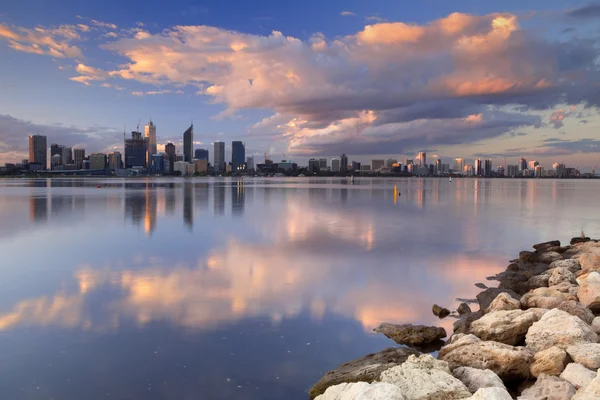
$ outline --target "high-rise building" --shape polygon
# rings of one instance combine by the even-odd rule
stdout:
[[[51,156],[51,169],[54,170],[58,167],[62,165],[62,155],[58,154],[54,154],[56,155]]]
[[[419,152],[418,156],[419,164],[420,167],[424,167],[427,165],[426,160],[426,152]]]
[[[525,158],[520,158],[519,165],[519,170],[522,171],[526,170],[527,168],[527,162]]]
[[[385,161],[383,160],[371,160],[370,164],[371,166],[371,170],[374,171],[381,169],[384,165]]]
[[[204,159],[198,159],[194,160],[194,167],[195,173],[201,174],[205,174],[208,170],[208,160],[203,158]]]
[[[239,171],[239,166],[245,163],[245,148],[244,144],[240,141],[232,141],[232,171]]]
[[[348,168],[348,157],[344,154],[342,154],[340,158],[340,171],[342,172],[346,172]]]
[[[454,160],[453,169],[452,167],[453,172],[458,173],[464,173],[464,166],[465,166],[463,158],[457,158]]]
[[[165,145],[165,153],[167,154],[168,160],[170,164],[171,171],[173,170],[173,166],[175,161],[176,161],[176,148],[174,144],[170,142]]]
[[[108,168],[112,170],[116,170],[121,168],[122,161],[121,158],[121,153],[119,152],[112,152],[108,154]]]
[[[544,173],[544,170],[542,166],[538,165],[537,164],[534,168],[535,177],[542,177]]]
[[[248,156],[250,157],[246,157],[246,161],[247,169],[250,171],[254,170],[255,166],[254,165],[254,157],[252,156]]]
[[[536,168],[539,164],[539,162],[538,161],[529,161],[528,164],[528,169],[535,171],[535,166]]]
[[[517,165],[508,165],[507,167],[506,176],[510,177],[514,177],[518,176],[519,168],[519,166]]]
[[[64,146],[56,144],[51,144],[50,149],[50,157],[54,156],[55,155],[59,155],[61,158],[61,163],[62,161],[62,150]]]
[[[152,173],[158,174],[159,173],[164,173],[165,171],[165,157],[163,157],[163,154],[153,154],[151,157],[151,166],[150,166]]]
[[[106,161],[107,159],[106,154],[102,153],[97,153],[93,154],[89,154],[89,167],[91,170],[100,169],[105,169],[106,167]]]
[[[484,160],[483,170],[484,176],[488,177],[492,175],[492,161],[489,159],[485,159],[487,160]]]
[[[436,161],[435,166],[435,171],[434,171],[436,175],[440,175],[443,174],[443,170],[441,158],[440,160],[439,157]]]
[[[483,176],[483,164],[481,159],[476,159],[474,165],[474,175],[477,176]]]
[[[73,149],[73,155],[75,167],[77,170],[83,169],[83,161],[85,158],[85,149],[81,148],[77,148]]]
[[[360,162],[352,161],[352,167],[351,167],[353,171],[359,171],[361,168],[361,164]]]
[[[193,124],[184,132],[183,137],[183,145],[184,161],[192,163],[193,159]]]
[[[473,166],[469,165],[465,165],[463,168],[463,175],[468,176],[473,176]]]
[[[225,172],[225,143],[218,141],[214,143],[213,158],[213,167],[216,172]]]
[[[190,164],[184,161],[176,161],[174,164],[173,171],[174,173],[178,173],[183,176],[188,175],[188,165]]]
[[[319,170],[322,171],[326,171],[328,167],[328,163],[326,158],[321,158],[318,160],[319,164]]]
[[[334,172],[339,172],[340,170],[340,158],[332,158],[331,161],[331,171]]]
[[[194,153],[194,158],[198,160],[204,159],[208,161],[209,159],[209,151],[206,149],[196,149]]]
[[[308,164],[308,170],[313,173],[319,172],[320,170],[320,160],[318,159],[316,159],[312,158],[314,159],[309,159]]]
[[[565,177],[566,175],[566,169],[567,171],[565,164],[559,163],[558,162],[553,164],[553,168],[555,172],[555,176],[560,177]]]
[[[147,167],[146,161],[147,153],[147,140],[142,136],[141,132],[132,131],[131,134],[131,138],[125,140],[125,168],[142,167]]]
[[[68,165],[73,163],[72,151],[71,147],[66,147],[66,146],[62,148],[62,164],[64,165]]]
[[[29,135],[29,163],[38,163],[42,165],[42,169],[46,170],[47,166],[47,137],[42,135]]]
[[[144,135],[148,143],[148,147],[147,151],[150,156],[156,154],[157,154],[156,127],[151,120],[150,120],[146,126],[145,127],[145,133]]]

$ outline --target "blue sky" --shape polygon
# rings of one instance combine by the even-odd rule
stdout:
[[[159,145],[171,140],[180,145],[181,135],[193,117],[197,147],[209,147],[213,141],[245,140],[249,154],[270,152],[275,159],[285,156],[302,163],[310,156],[335,156],[344,152],[359,162],[382,157],[409,158],[422,149],[449,162],[452,157],[490,157],[499,163],[504,157],[538,159],[548,167],[557,160],[588,169],[600,161],[600,119],[598,115],[598,51],[600,4],[577,1],[424,1],[420,2],[366,1],[241,2],[229,1],[116,2],[42,1],[9,2],[0,8],[0,137],[0,163],[24,159],[29,133],[47,133],[50,143],[87,147],[88,152],[120,149],[125,123],[128,131],[152,118],[156,125]]]

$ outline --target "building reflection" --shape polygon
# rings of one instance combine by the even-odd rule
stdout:
[[[193,209],[194,205],[194,189],[191,183],[185,182],[183,190],[183,218],[185,226],[191,231],[193,228],[194,213]]]
[[[245,191],[245,183],[241,180],[236,181],[238,182],[234,182],[231,188],[231,207],[233,216],[242,216],[244,213]]]
[[[147,236],[151,236],[156,228],[158,207],[158,199],[157,194],[155,188],[151,187],[147,183],[145,191],[145,206],[144,227],[144,231]]]
[[[225,186],[221,184],[213,185],[213,205],[214,215],[219,216],[224,215],[225,211]]]
[[[34,194],[31,194],[29,199],[30,207],[30,221],[36,223],[43,222],[48,219],[48,198],[45,194],[38,196]]]

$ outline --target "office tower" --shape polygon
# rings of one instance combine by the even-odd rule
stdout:
[[[246,158],[247,169],[250,170],[254,170],[254,157],[252,156]]]
[[[514,177],[518,175],[519,167],[518,165],[508,165],[507,168],[507,173],[506,173],[508,177]]]
[[[56,155],[51,156],[51,167],[50,165],[51,170],[54,170],[58,167],[62,165],[62,155],[58,154],[54,154]]]
[[[89,166],[90,170],[101,169],[105,169],[106,167],[106,161],[107,159],[106,154],[102,153],[97,153],[93,154],[89,154]]]
[[[332,158],[331,161],[331,171],[334,172],[339,172],[340,170],[340,159],[338,158]]]
[[[464,159],[462,158],[457,158],[454,160],[453,171],[453,172],[458,173],[464,173],[464,166],[465,168]]]
[[[192,163],[193,159],[193,124],[184,132],[183,137],[183,145],[184,161]]]
[[[151,164],[150,166],[152,173],[161,173],[165,172],[165,159],[162,154],[153,154],[151,157]]]
[[[327,159],[325,158],[320,158],[319,161],[319,169],[322,171],[326,171],[328,167]]]
[[[73,150],[74,162],[76,169],[83,169],[83,161],[85,158],[85,149],[80,148],[76,148],[74,149]]]
[[[131,138],[125,140],[125,168],[142,167],[146,167],[147,146],[147,142],[140,132],[133,131],[131,134]]]
[[[108,156],[108,168],[112,170],[116,170],[121,168],[122,161],[121,158],[121,153],[119,152],[110,152]]]
[[[450,164],[442,164],[442,172],[445,174],[449,174],[450,172]]]
[[[473,166],[469,165],[465,165],[463,168],[463,175],[468,176],[473,176]]]
[[[435,168],[435,174],[437,175],[441,175],[443,172],[442,162],[441,159],[438,158],[436,161]]]
[[[176,161],[176,148],[174,144],[170,142],[165,145],[165,153],[167,154],[168,160],[170,164],[171,172],[173,169],[174,164]]]
[[[238,171],[240,167],[245,161],[245,148],[244,144],[240,141],[233,141],[232,144],[232,171],[234,172]]]
[[[360,162],[352,161],[352,167],[351,167],[353,171],[359,171],[361,168],[361,164]]]
[[[203,159],[208,161],[209,159],[209,151],[206,149],[196,149],[194,153],[195,157],[194,158],[198,160],[199,160]]]
[[[71,147],[66,147],[66,146],[62,148],[62,164],[64,165],[68,165],[73,163],[72,156],[72,151]]]
[[[148,143],[148,153],[151,155],[157,154],[156,128],[151,119],[145,127],[145,135],[144,135]]]
[[[206,159],[197,159],[195,160],[194,161],[194,167],[195,173],[202,174],[206,174],[208,170],[208,160]]]
[[[483,174],[483,169],[482,160],[480,159],[476,159],[474,165],[474,174],[477,176],[482,176]]]
[[[340,171],[342,172],[346,172],[348,169],[348,157],[344,154],[342,154],[340,158]]]
[[[538,165],[536,165],[534,169],[535,177],[542,177],[544,174],[544,170],[542,166]]]
[[[419,152],[418,157],[419,161],[419,165],[420,167],[424,167],[427,165],[426,162],[426,152]]]
[[[320,170],[320,163],[318,159],[309,159],[308,164],[308,170],[313,173],[319,172]]]
[[[29,162],[41,164],[43,170],[47,169],[47,137],[42,135],[29,135]]]
[[[539,164],[539,162],[538,161],[529,161],[528,164],[528,169],[535,171],[535,166],[536,168]]]
[[[527,169],[527,162],[525,158],[520,158],[519,165],[519,170],[522,171]]]
[[[225,172],[225,143],[217,141],[218,142],[214,142],[213,158],[213,167],[216,172]]]
[[[488,177],[492,175],[492,161],[489,159],[485,159],[484,162],[483,170],[484,176]]]
[[[60,157],[61,162],[62,164],[62,150],[64,146],[63,146],[56,144],[51,144],[50,148],[51,164],[51,170],[52,168],[52,157],[55,155],[59,155]],[[57,164],[60,165],[62,165],[61,164]]]
[[[371,160],[370,164],[371,166],[371,170],[373,170],[373,171],[381,169],[384,165],[384,160]]]
[[[393,165],[397,163],[397,160],[393,159],[388,159],[384,161],[384,167],[390,169],[394,166]]]

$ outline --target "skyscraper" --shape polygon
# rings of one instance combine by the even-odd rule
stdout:
[[[66,147],[66,146],[62,148],[62,164],[64,165],[68,165],[73,163],[72,151],[71,147]]]
[[[332,158],[331,161],[331,171],[334,172],[339,172],[340,170],[340,158]]]
[[[183,137],[183,145],[184,161],[188,162],[192,162],[194,154],[193,153],[193,124],[184,132]]]
[[[321,158],[317,161],[319,162],[319,167],[320,171],[326,171],[327,169],[327,164],[328,166],[327,159],[325,158]]]
[[[442,162],[441,159],[438,158],[436,161],[435,168],[435,174],[437,175],[441,175],[443,172]]]
[[[150,155],[157,154],[156,128],[151,119],[145,127],[145,137],[148,142],[148,152]]]
[[[246,158],[247,169],[250,170],[254,170],[254,157],[252,156],[250,156]]]
[[[419,165],[420,167],[424,167],[427,165],[426,162],[426,152],[419,152],[418,157],[419,161]]]
[[[174,144],[170,142],[165,145],[165,152],[167,155],[171,170],[172,170],[173,166],[176,161],[176,148]]]
[[[74,149],[73,150],[74,162],[76,169],[83,169],[83,161],[85,158],[85,149],[81,148],[76,148]]]
[[[214,142],[213,161],[213,165],[215,172],[225,172],[225,143],[217,141],[218,142]]]
[[[539,162],[538,161],[529,161],[528,164],[528,169],[535,171],[535,166],[536,168],[539,164]]]
[[[474,172],[476,176],[483,176],[483,169],[482,161],[481,159],[477,159],[475,162],[474,167]]]
[[[488,177],[492,175],[492,161],[489,159],[485,159],[484,162],[483,170],[484,176]]]
[[[131,134],[131,138],[125,140],[125,168],[142,167],[146,167],[147,146],[147,142],[140,132],[133,131]]]
[[[107,159],[106,154],[102,153],[96,153],[94,154],[90,154],[89,157],[89,167],[91,170],[104,169],[106,168],[106,161]]]
[[[244,144],[240,141],[232,141],[232,171],[237,171],[239,166],[245,163],[245,148]]]
[[[460,174],[464,173],[464,166],[465,166],[463,158],[457,158],[454,160],[453,171],[454,173],[458,173]]]
[[[42,135],[29,135],[29,163],[38,163],[42,165],[42,169],[46,170],[47,166],[47,137]]]
[[[348,157],[344,154],[342,154],[340,158],[340,171],[342,172],[346,172],[348,168]]]
[[[206,149],[196,149],[194,153],[195,155],[195,159],[199,160],[204,159],[208,161],[209,159],[209,151]]]
[[[121,153],[119,152],[112,152],[108,154],[108,168],[112,170],[116,170],[121,168]]]
[[[51,144],[50,149],[50,156],[59,155],[61,156],[61,163],[62,161],[62,148],[65,147],[57,144]]]
[[[527,162],[525,158],[520,158],[519,165],[519,170],[522,171],[527,169]]]

